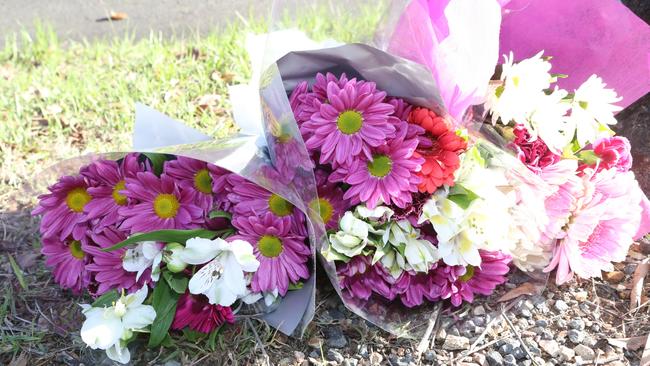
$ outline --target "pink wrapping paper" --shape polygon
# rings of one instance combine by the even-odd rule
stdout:
[[[557,73],[568,74],[570,78],[559,80],[559,86],[572,92],[593,73],[598,75],[624,99],[619,104],[625,108],[650,90],[650,27],[627,8],[618,0],[513,0],[504,5],[500,41],[500,54],[506,54],[513,50],[516,61],[533,56],[544,49],[544,55],[553,57],[553,72]]]

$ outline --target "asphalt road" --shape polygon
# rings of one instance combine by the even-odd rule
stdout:
[[[148,36],[152,30],[167,35],[185,36],[200,33],[205,33],[226,24],[240,14],[246,19],[250,14],[269,18],[273,0],[239,0],[235,1],[221,0],[159,0],[0,0],[0,44],[5,41],[5,35],[25,30],[33,34],[36,22],[40,21],[51,25],[62,40],[69,39],[74,40],[104,38],[134,33],[136,37]],[[128,15],[127,19],[119,21],[106,21],[111,11],[124,13]]]

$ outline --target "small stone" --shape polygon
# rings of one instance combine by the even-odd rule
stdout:
[[[535,324],[537,327],[546,328],[548,327],[548,321],[544,319],[540,319],[536,321]]]
[[[328,360],[334,361],[338,363],[342,363],[344,360],[345,359],[341,353],[334,349],[329,349],[327,352],[327,356]]]
[[[560,349],[560,359],[563,361],[570,361],[574,358],[575,354],[574,350],[570,348],[565,346],[561,346]]]
[[[376,352],[374,352],[370,354],[370,356],[369,360],[371,365],[380,365],[383,359],[383,356],[380,354]]]
[[[470,344],[468,338],[460,336],[448,335],[444,342],[442,346],[443,349],[452,351],[457,350],[464,350],[469,349]]]
[[[339,349],[344,348],[347,344],[347,339],[339,327],[333,327],[329,329],[328,335],[326,339],[326,343],[329,347],[333,348],[337,348]]]
[[[472,322],[478,327],[482,327],[485,326],[486,322],[486,318],[481,316],[474,316],[476,317],[472,318]]]
[[[493,351],[489,351],[486,355],[486,360],[489,366],[499,366],[503,365],[504,361],[503,358],[499,352],[492,350]]]
[[[635,264],[627,264],[626,266],[625,264],[624,270],[623,270],[625,274],[630,275],[632,275],[636,269],[637,265]]]
[[[521,343],[517,340],[511,339],[505,339],[503,344],[499,347],[499,351],[502,355],[506,356],[505,355],[513,353],[515,349],[520,347]]]
[[[438,341],[443,342],[447,336],[447,333],[445,329],[441,327],[436,334],[435,340],[436,339]]]
[[[622,281],[625,277],[624,273],[620,271],[615,271],[611,272],[606,272],[603,277],[607,281],[611,283],[618,283]]]
[[[359,362],[357,359],[353,358],[348,358],[344,360],[341,365],[344,366],[357,366],[358,362]]]
[[[523,347],[518,347],[513,350],[512,355],[518,360],[524,359],[527,355]]]
[[[513,365],[513,366],[517,365],[517,361],[515,357],[511,354],[509,354],[504,357],[504,365]]]
[[[588,297],[588,292],[586,291],[580,291],[573,294],[575,299],[580,302],[586,301]]]
[[[357,353],[358,355],[364,358],[367,358],[369,353],[368,352],[367,345],[363,344],[359,345]]]
[[[433,362],[437,360],[437,356],[435,352],[432,350],[427,350],[423,355],[425,360],[431,362]]]
[[[584,330],[585,328],[585,323],[582,319],[578,318],[575,318],[568,323],[569,328],[579,330]]]
[[[567,334],[569,339],[569,340],[575,344],[579,344],[580,343],[584,340],[585,336],[583,332],[575,329],[570,329]]]
[[[558,344],[557,341],[553,340],[540,340],[538,343],[542,350],[548,354],[553,357],[558,357],[560,353],[560,349]]]
[[[573,351],[574,349],[576,355],[581,357],[583,360],[590,361],[594,360],[596,355],[594,351],[594,350],[589,347],[588,347],[581,344],[573,348]]]
[[[550,340],[554,339],[554,336],[552,332],[547,329],[544,329],[543,334],[542,332],[541,338],[544,340]]]
[[[486,314],[484,307],[480,305],[479,305],[475,307],[474,307],[472,311],[473,315],[476,316],[481,316]]]
[[[567,327],[567,324],[565,320],[561,318],[557,318],[555,321],[556,328],[557,327],[563,329]]]
[[[566,302],[560,299],[556,300],[558,301],[555,301],[554,307],[558,312],[562,313],[569,309],[569,307]]]
[[[320,349],[316,349],[311,351],[309,355],[310,358],[314,358],[318,359],[323,357],[322,356]]]
[[[290,366],[293,362],[291,358],[283,358],[278,362],[278,366]]]
[[[294,357],[297,362],[300,363],[304,360],[305,360],[305,355],[304,353],[299,351],[295,351],[294,353]]]
[[[460,336],[460,332],[458,328],[455,326],[454,326],[446,333],[449,335],[456,336]]]
[[[481,365],[485,365],[486,361],[486,356],[481,353],[475,353],[472,358],[472,359],[476,364]]]

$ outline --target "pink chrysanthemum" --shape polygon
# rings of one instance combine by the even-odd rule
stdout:
[[[82,290],[88,287],[91,277],[86,267],[91,257],[82,249],[86,240],[86,236],[82,236],[81,241],[71,239],[62,241],[57,237],[43,237],[41,253],[46,257],[46,265],[53,269],[55,281],[63,288],[70,289],[76,294],[80,294]]]
[[[203,333],[208,334],[225,323],[234,324],[234,315],[230,307],[226,307],[210,304],[207,298],[203,295],[194,295],[186,292],[185,294],[181,295],[178,301],[175,316],[171,328],[175,330],[182,330],[186,327],[192,330]]]
[[[336,229],[340,218],[349,207],[349,203],[343,197],[344,193],[342,189],[335,184],[328,182],[327,179],[328,173],[318,169],[315,173],[317,189],[318,189],[318,198],[310,203],[310,207],[315,211],[319,213],[325,225],[326,229]]]
[[[440,299],[440,287],[434,283],[432,277],[427,273],[413,273],[405,271],[400,276],[393,287],[392,291],[397,294],[398,294],[403,305],[410,308],[421,305],[425,300],[432,301],[436,301]],[[431,270],[435,270],[435,265]]]
[[[371,159],[360,158],[354,161],[347,170],[348,174],[344,181],[352,186],[346,191],[344,198],[351,199],[352,203],[365,202],[368,207],[373,208],[381,203],[390,204],[403,208],[411,202],[413,193],[418,191],[418,186],[420,179],[416,174],[420,169],[424,160],[414,155],[418,143],[417,139],[405,139],[408,129],[406,123],[402,123],[395,138],[388,141],[388,143],[373,150]]]
[[[212,209],[214,201],[213,191],[217,192],[222,191],[225,180],[223,177],[223,171],[224,170],[200,160],[181,156],[177,156],[175,160],[166,161],[164,167],[164,174],[172,177],[176,184],[189,193],[194,203],[202,209],[207,214]]]
[[[498,285],[505,283],[511,257],[501,252],[491,252],[480,250],[481,260],[481,265],[478,267],[469,266],[465,267],[461,266],[449,266],[441,264],[430,273],[434,282],[438,287],[440,299],[450,299],[452,305],[456,307],[461,305],[463,301],[473,302],[474,294],[490,295]]]
[[[366,300],[371,296],[373,292],[377,293],[389,300],[394,300],[395,294],[392,290],[393,282],[389,282],[390,277],[383,268],[378,264],[372,265],[372,257],[360,255],[353,257],[348,263],[342,263],[337,266],[337,274],[341,288],[355,298]]]
[[[58,182],[47,188],[51,193],[40,195],[37,207],[32,211],[32,215],[44,214],[40,226],[40,233],[45,238],[55,238],[60,242],[66,241],[71,235],[74,240],[80,240],[85,236],[88,229],[87,216],[84,212],[85,206],[90,202],[92,198],[88,191],[88,184],[82,176],[65,176],[60,178]]]
[[[122,192],[125,188],[125,178],[134,178],[137,173],[147,170],[145,165],[138,162],[139,154],[135,153],[125,155],[121,162],[103,159],[92,163],[83,169],[81,173],[88,181],[92,182],[92,186],[88,188],[88,192],[92,198],[84,208],[87,215],[88,220],[93,220],[98,219],[97,223],[93,225],[93,231],[101,231],[104,227],[118,224],[122,218],[119,214],[119,208],[128,204],[128,199]]]
[[[290,283],[296,283],[302,279],[306,279],[310,276],[307,264],[311,254],[309,247],[304,242],[305,237],[294,234],[290,231],[291,221],[289,217],[279,218],[271,213],[267,213],[263,217],[251,216],[252,217],[238,216],[233,220],[233,224],[238,230],[238,234],[228,238],[232,240],[240,239],[253,244],[255,254],[260,263],[258,271],[254,273],[251,284],[253,292],[272,292],[276,289],[281,296],[285,296]]]
[[[84,251],[92,256],[92,260],[85,268],[94,275],[94,280],[97,284],[96,295],[101,295],[108,291],[115,289],[119,291],[123,289],[129,293],[136,291],[150,281],[150,269],[147,269],[140,278],[136,282],[136,273],[125,271],[122,264],[124,255],[127,249],[123,248],[112,251],[103,251],[102,248],[108,248],[126,239],[126,234],[112,227],[106,227],[102,232],[91,234],[92,241],[97,245],[86,244],[82,247]]]
[[[387,93],[377,91],[375,84],[371,82],[359,81],[352,79],[341,88],[336,82],[329,82],[327,86],[327,103],[321,104],[319,111],[313,114],[310,120],[305,122],[301,126],[301,133],[305,136],[309,136],[305,143],[308,149],[320,151],[320,164],[335,162],[350,164],[356,156],[365,155],[368,159],[372,158],[371,148],[384,144],[386,139],[394,135],[395,127],[387,121],[395,109],[392,105],[383,102]]]
[[[141,233],[164,229],[188,229],[198,227],[203,218],[203,212],[201,208],[195,205],[191,191],[180,187],[176,185],[173,178],[164,174],[160,178],[150,172],[137,173],[136,178],[126,178],[126,186],[125,195],[136,202],[132,205],[120,208],[119,214],[125,217],[119,229],[134,233]]]
[[[270,212],[275,216],[279,218],[290,218],[292,230],[296,233],[301,235],[306,236],[305,218],[303,213],[282,197],[276,194],[270,192],[264,188],[237,175],[233,174],[228,178],[232,187],[228,197],[233,206],[233,210],[236,215],[248,216],[252,214],[261,217]]]
[[[570,281],[574,273],[583,278],[600,277],[602,270],[609,271],[613,270],[612,262],[619,262],[624,260],[630,246],[633,242],[641,224],[642,204],[643,196],[632,172],[619,172],[613,168],[595,173],[592,169],[586,169],[578,182],[570,181],[552,197],[554,206],[571,210],[569,215],[552,216],[550,226],[562,229],[553,237],[558,238],[551,263],[544,271],[550,271],[557,268],[556,277],[557,285]]]

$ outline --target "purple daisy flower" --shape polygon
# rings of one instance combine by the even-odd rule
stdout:
[[[303,112],[305,108],[305,104],[303,102],[305,95],[309,94],[308,88],[308,84],[305,80],[296,85],[289,98],[290,105],[294,114],[295,119],[299,126],[301,124],[306,120],[302,116],[306,115]]]
[[[281,218],[290,217],[292,231],[299,235],[306,236],[305,218],[302,212],[294,207],[294,205],[277,194],[272,193],[260,186],[245,179],[237,175],[233,174],[228,178],[232,187],[228,197],[233,206],[233,210],[236,215],[250,216],[251,214],[256,216],[261,217],[270,212],[276,217]]]
[[[371,296],[373,291],[379,294],[389,300],[394,300],[395,294],[392,290],[394,280],[390,282],[391,277],[386,272],[379,264],[372,265],[372,257],[360,255],[352,258],[349,262],[337,265],[337,274],[341,288],[347,292],[353,297],[359,299],[366,300]]]
[[[412,109],[412,105],[400,98],[388,98],[386,102],[394,106],[394,111],[393,115],[401,121],[407,121],[410,113]]]
[[[197,206],[201,207],[206,214],[212,209],[214,201],[213,191],[219,192],[224,189],[225,178],[223,178],[224,170],[218,167],[196,159],[181,156],[177,156],[175,160],[166,161],[164,167],[164,174],[172,177],[177,184],[189,193],[193,201]]]
[[[335,229],[338,227],[338,223],[341,217],[350,206],[347,200],[343,199],[344,192],[342,190],[338,185],[328,182],[328,173],[322,170],[317,170],[315,174],[318,191],[318,198],[313,200],[310,204],[311,209],[319,213],[322,220],[325,225],[326,229]]]
[[[203,219],[203,212],[201,208],[195,205],[194,197],[191,191],[175,185],[174,179],[164,173],[160,178],[151,172],[136,173],[136,178],[126,178],[126,190],[122,192],[129,198],[137,202],[132,205],[119,208],[119,214],[126,217],[119,228],[132,234],[165,229],[189,229],[198,227]]]
[[[122,264],[124,255],[127,249],[123,248],[112,251],[104,251],[101,249],[110,247],[126,239],[127,235],[113,227],[107,227],[100,233],[92,233],[92,239],[96,245],[86,244],[82,246],[83,250],[92,256],[92,261],[85,267],[88,271],[94,274],[94,281],[98,284],[95,294],[100,295],[113,289],[124,290],[130,293],[136,291],[150,281],[150,269],[147,269],[137,282],[136,279],[136,273],[125,271]]]
[[[419,171],[424,160],[414,153],[419,143],[416,138],[406,139],[408,131],[407,124],[402,123],[395,138],[388,141],[388,143],[373,150],[371,159],[361,157],[353,162],[347,169],[348,174],[344,181],[352,186],[345,192],[344,199],[351,199],[353,204],[365,202],[368,207],[373,208],[380,203],[391,204],[403,208],[411,202],[413,193],[418,191],[418,184],[421,179],[414,174]]]
[[[90,273],[87,269],[87,265],[90,260],[90,256],[82,249],[85,245],[86,237],[82,236],[81,240],[61,240],[57,237],[44,237],[42,241],[42,247],[41,252],[46,258],[46,265],[52,268],[55,280],[62,288],[70,289],[76,294],[80,294],[90,283],[91,278]]]
[[[393,287],[393,292],[399,294],[401,302],[407,307],[411,308],[421,305],[425,299],[432,302],[440,299],[440,291],[438,287],[433,281],[431,277],[428,273],[413,273],[405,271],[400,276]]]
[[[438,285],[441,299],[450,299],[453,306],[457,307],[461,305],[463,301],[472,302],[476,293],[484,295],[490,295],[498,285],[505,283],[511,257],[498,251],[492,252],[480,250],[481,259],[482,259],[480,267],[466,266],[449,266],[442,264],[437,267],[434,271],[430,272],[434,283]]]
[[[81,174],[94,184],[87,190],[92,198],[84,208],[88,220],[92,220],[99,219],[92,229],[95,231],[100,231],[105,227],[119,223],[123,219],[119,214],[119,208],[127,205],[129,201],[122,191],[125,190],[125,178],[135,178],[136,173],[146,171],[146,165],[138,162],[139,154],[135,153],[125,155],[121,162],[103,159],[92,163],[83,169],[82,168]]]
[[[279,218],[271,213],[267,213],[263,217],[249,216],[251,217],[239,216],[233,220],[233,224],[238,230],[238,234],[230,237],[229,240],[245,240],[253,245],[255,254],[260,263],[258,271],[254,273],[251,284],[253,292],[272,292],[276,289],[282,297],[286,294],[290,283],[296,283],[302,279],[306,279],[310,276],[307,263],[311,255],[310,248],[304,243],[305,237],[294,234],[290,231],[291,221],[289,217]]]
[[[88,228],[87,222],[88,218],[84,211],[86,205],[91,201],[92,197],[88,192],[88,184],[82,176],[65,176],[60,178],[58,182],[47,188],[51,193],[40,195],[37,207],[32,211],[32,215],[44,214],[40,226],[40,232],[43,238],[55,238],[62,242],[67,240],[71,236],[76,240],[81,240],[86,235]]]
[[[392,123],[388,123],[389,117],[394,111],[394,106],[383,101],[387,93],[378,91],[374,83],[351,79],[342,88],[335,82],[328,82],[327,87],[326,98],[328,102],[320,105],[319,111],[313,114],[310,120],[303,123],[300,128],[303,136],[310,136],[305,143],[308,149],[320,151],[320,164],[335,162],[350,164],[355,157],[363,153],[368,159],[372,158],[371,148],[380,146],[385,143],[386,138],[394,136],[395,128]]]

